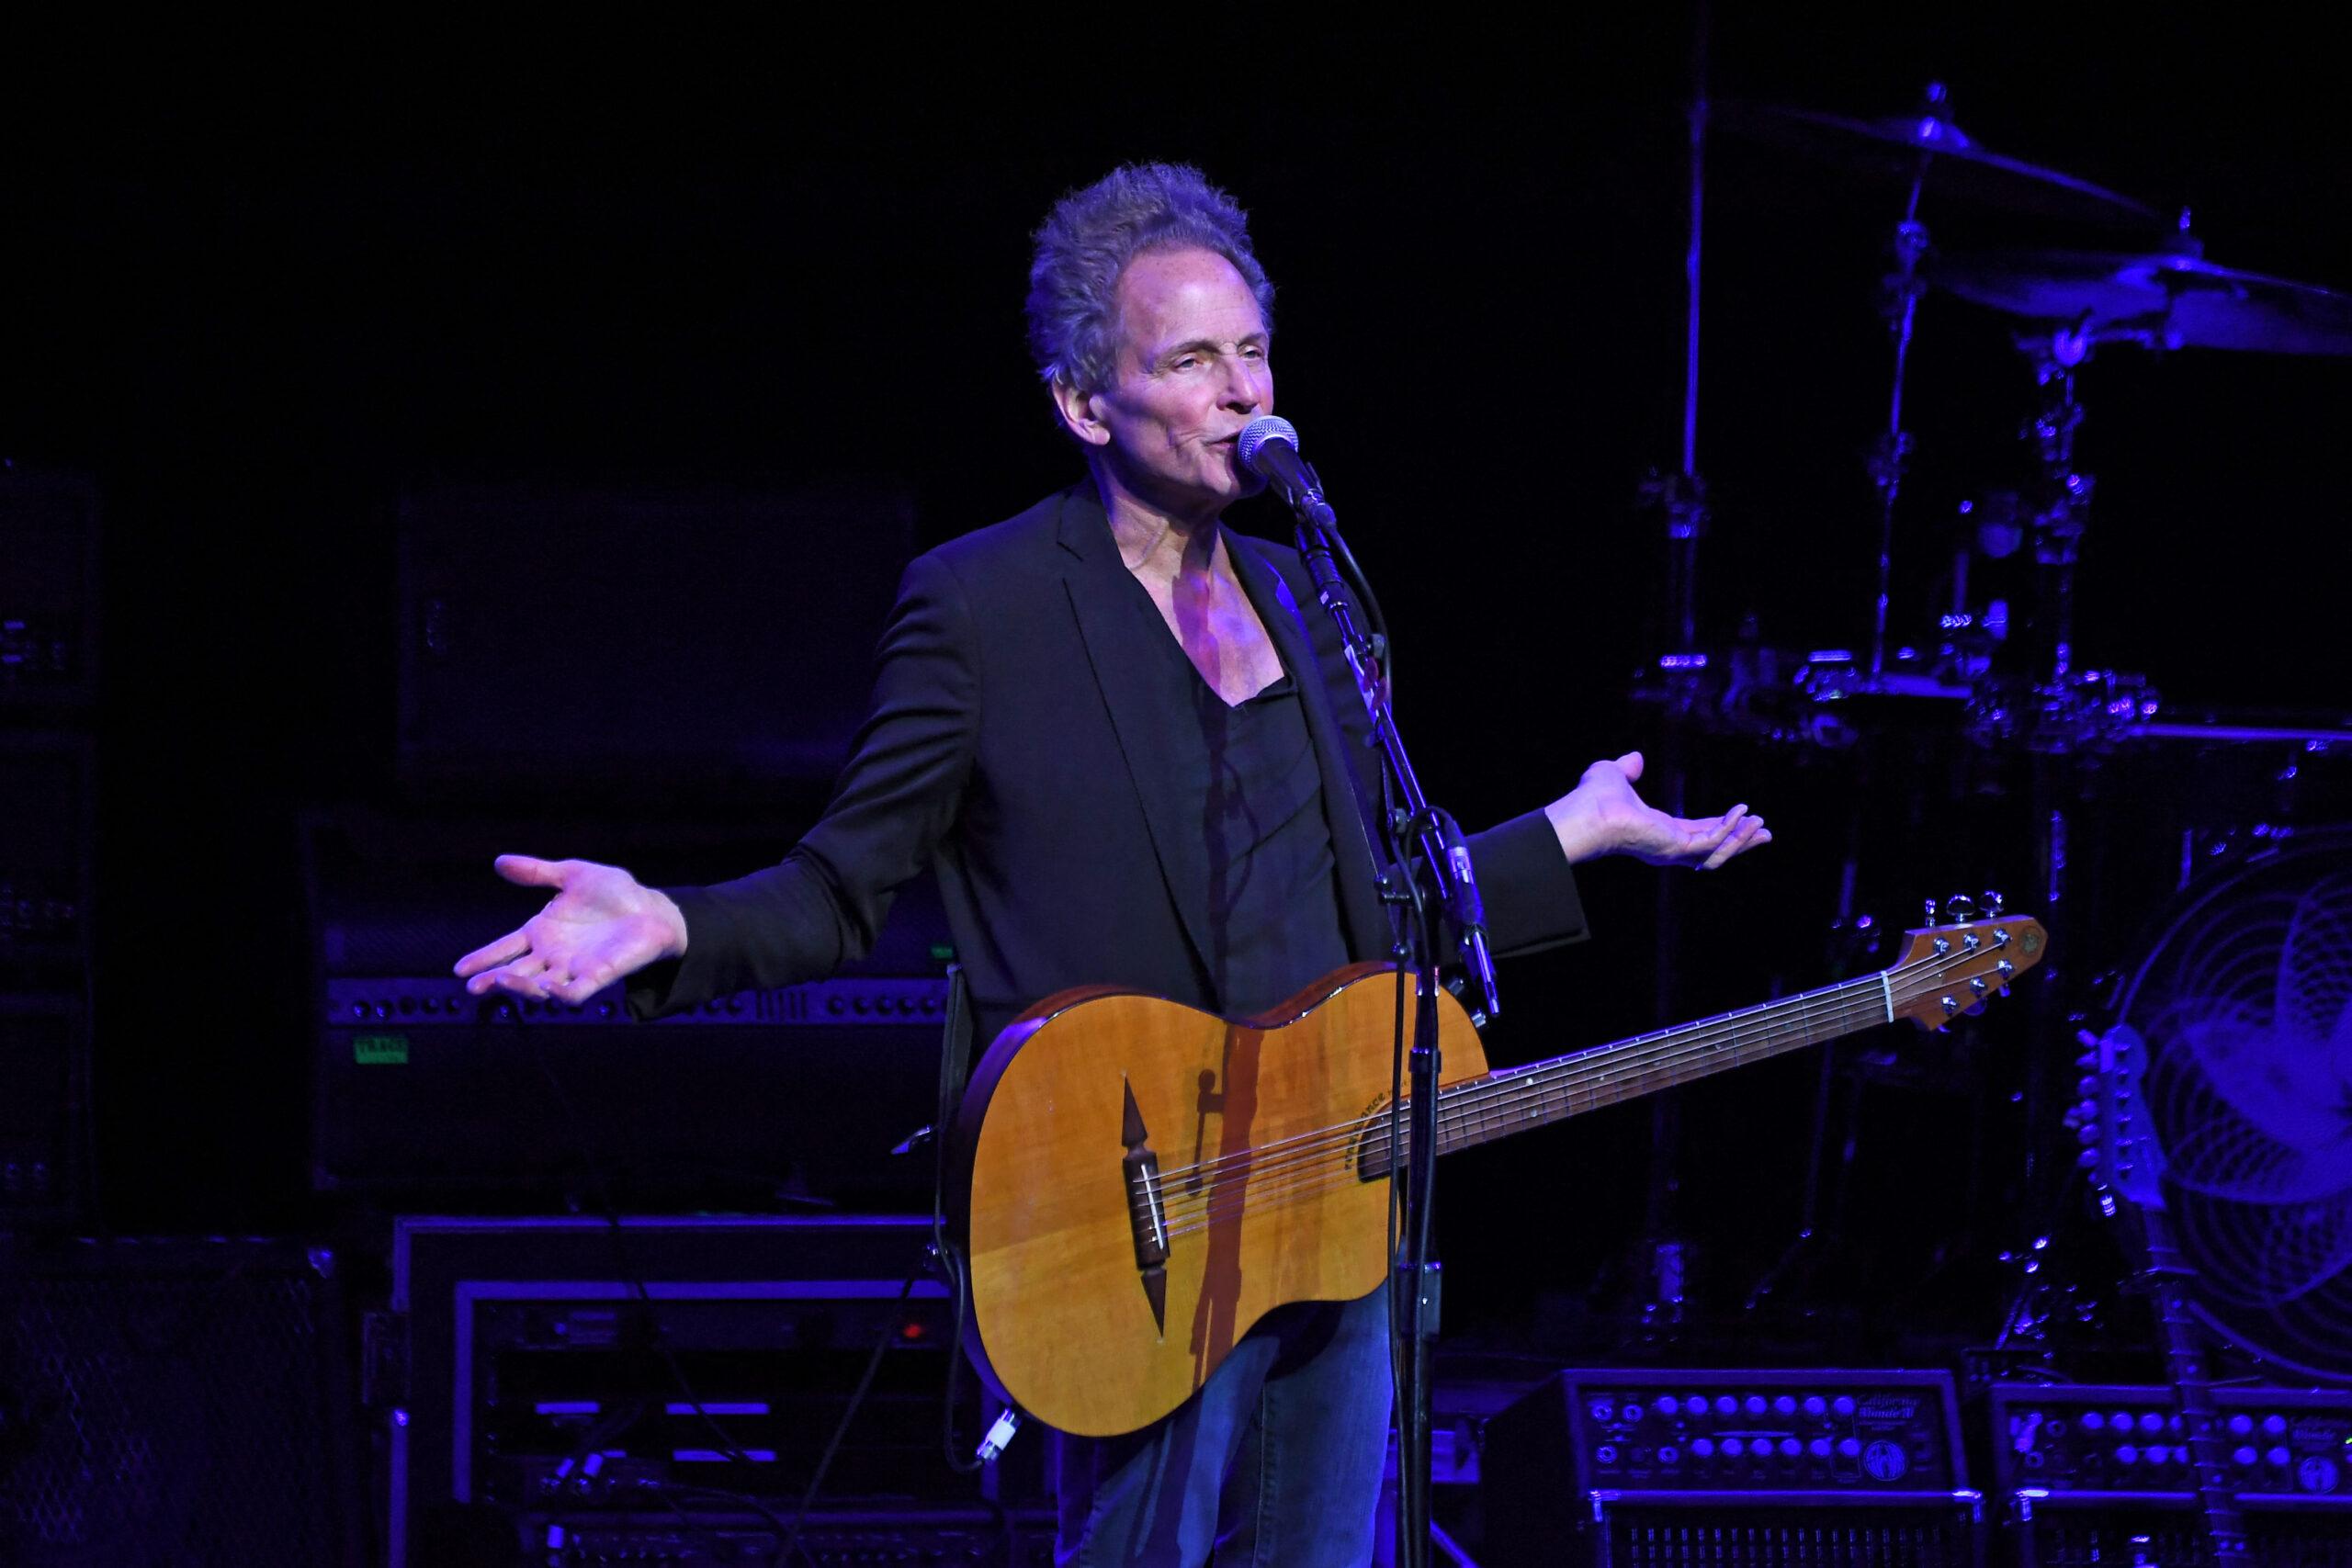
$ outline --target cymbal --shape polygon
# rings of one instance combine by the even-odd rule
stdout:
[[[1939,255],[1928,266],[1929,283],[1957,297],[2020,318],[2061,326],[2095,342],[2129,338],[2156,347],[2196,347],[2301,355],[2352,355],[2352,297],[2312,285],[2219,265],[2190,250],[2141,254],[2064,251],[2032,251]]]
[[[1710,121],[1738,134],[1780,145],[1823,162],[1869,175],[1907,181],[1927,155],[1926,188],[1982,207],[2054,218],[2110,223],[2162,226],[2161,215],[2134,199],[2064,173],[1991,152],[1932,107],[1912,116],[1859,119],[1781,106],[1732,100],[1716,102],[1709,110]]]

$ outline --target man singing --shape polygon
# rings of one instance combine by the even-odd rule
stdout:
[[[686,1009],[717,994],[815,980],[867,951],[900,885],[933,863],[984,1042],[1035,999],[1078,985],[1117,985],[1231,1016],[1265,1010],[1348,962],[1389,957],[1393,934],[1384,900],[1363,702],[1295,551],[1225,530],[1225,509],[1261,486],[1235,452],[1241,428],[1273,407],[1269,283],[1251,250],[1244,214],[1192,168],[1128,166],[1059,202],[1037,233],[1027,309],[1030,347],[1086,478],[1007,521],[953,540],[910,563],[882,640],[870,712],[823,817],[779,865],[718,886],[654,890],[609,865],[501,856],[502,875],[556,894],[530,922],[459,961],[472,989],[578,1001],[624,976],[639,1017]],[[1392,1396],[1384,1291],[1358,1301],[1280,1307],[1248,1335],[1189,1402],[1155,1425],[1114,1439],[1057,1436],[1061,1563],[1322,1566],[1369,1561]],[[1570,865],[1608,852],[1710,869],[1771,838],[1742,805],[1704,820],[1670,818],[1638,798],[1639,755],[1592,763],[1566,795],[1470,840],[1495,950],[1505,954],[1582,937],[1585,924]]]

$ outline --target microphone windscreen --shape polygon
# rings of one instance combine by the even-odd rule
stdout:
[[[1297,430],[1290,422],[1279,416],[1264,414],[1250,422],[1239,434],[1237,442],[1237,453],[1243,466],[1255,470],[1258,452],[1269,440],[1288,444],[1295,453],[1299,444]]]

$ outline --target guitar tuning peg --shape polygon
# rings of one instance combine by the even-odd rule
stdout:
[[[1939,922],[1939,915],[1938,902],[1932,896],[1923,899],[1926,919],[1928,925],[1934,925]]]
[[[1955,894],[1946,900],[1944,908],[1944,919],[1946,923],[1955,924],[1963,923],[1974,919],[1977,913],[1976,902],[1964,894]]]
[[[2003,916],[2005,906],[2004,895],[1996,890],[1988,889],[1983,895],[1983,906],[1985,918],[1997,919]]]
[[[2098,1091],[2098,1080],[2094,1077],[2087,1076],[2078,1080],[2077,1092],[2086,1101],[2094,1098]]]
[[[2098,1057],[2097,1052],[2086,1052],[2075,1059],[2075,1065],[2076,1068],[2086,1072],[2095,1072],[2098,1066]]]
[[[2099,1152],[2095,1148],[2086,1148],[2079,1153],[2076,1158],[2078,1168],[2087,1171],[2096,1169],[2099,1161]]]

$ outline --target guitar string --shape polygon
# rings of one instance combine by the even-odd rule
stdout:
[[[1594,1073],[1583,1052],[1544,1067],[1471,1081],[1443,1093],[1439,1110],[1441,1139],[1515,1121],[1513,1112],[1542,1089],[1545,1100],[1558,1100],[1563,1090],[1596,1105],[1606,1091],[1720,1049],[1722,1041],[1753,1026],[1756,1015],[1781,1009],[1792,1013],[1789,1021],[1804,1030],[1836,1020],[1831,1037],[1868,1026],[1884,1006],[1883,995],[1871,996],[1867,983],[1876,976],[1824,989],[1799,1009],[1781,1001],[1727,1015]],[[1180,1221],[1186,1231],[1217,1216],[1203,1207],[1235,1190],[1229,1180],[1204,1194],[1200,1177],[1279,1149],[1279,1156],[1250,1167],[1247,1193],[1252,1198],[1278,1196],[1305,1181],[1311,1189],[1361,1179],[1360,1166],[1388,1159],[1385,1126],[1363,1136],[1368,1119],[1305,1134],[1211,1162],[1161,1173],[1162,1191],[1181,1183],[1191,1201],[1170,1203],[1162,1213],[1173,1235]],[[1958,948],[1949,953],[1900,966],[1887,975],[1905,974],[1905,1003],[1934,992],[1950,968],[1975,954]]]
[[[1371,1154],[1363,1160],[1348,1156],[1344,1151],[1332,1151],[1317,1158],[1284,1162],[1263,1179],[1254,1172],[1239,1182],[1230,1181],[1182,1206],[1166,1217],[1166,1234],[1170,1240],[1208,1228],[1234,1215],[1365,1183],[1362,1165],[1385,1157],[1385,1152]],[[1441,1139],[1466,1131],[1483,1131],[1493,1120],[1487,1116],[1444,1118],[1442,1111]]]
[[[1816,1021],[1829,1009],[1860,1005],[1873,1016],[1884,1004],[1884,993],[1869,988],[1876,974],[1755,1006],[1611,1046],[1594,1046],[1554,1060],[1449,1086],[1440,1091],[1440,1115],[1449,1110],[1446,1100],[1463,1106],[1483,1098],[1496,1098],[1588,1074],[1600,1057],[1603,1069],[1617,1069],[1629,1063],[1645,1073],[1662,1060],[1685,1058],[1693,1042],[1703,1042],[1710,1052],[1725,1037],[1761,1026],[1774,1012],[1773,1028],[1787,1021]],[[1290,1145],[1354,1139],[1367,1119],[1315,1129],[1190,1166],[1170,1166],[1159,1173],[1162,1182],[1186,1177],[1185,1185],[1193,1185],[1194,1173],[1258,1159],[1276,1152],[1308,1152]],[[1962,949],[1884,970],[1887,978],[1905,975],[1905,986],[1917,980],[1909,971],[1945,971],[1974,955]],[[1624,1051],[1648,1041],[1646,1051]]]
[[[1530,1105],[1547,1108],[1568,1101],[1570,1115],[1626,1096],[1622,1091],[1631,1083],[1644,1092],[1677,1082],[1676,1072],[1693,1056],[1721,1051],[1723,1037],[1748,1027],[1742,1013],[1732,1027],[1694,1031],[1675,1045],[1637,1053],[1631,1071],[1611,1061],[1597,1073],[1586,1059],[1570,1059],[1550,1070],[1472,1081],[1447,1092],[1439,1109],[1439,1137],[1456,1147],[1485,1141],[1489,1134],[1521,1130]],[[1776,1022],[1771,1048],[1755,1059],[1851,1032],[1878,1021],[1883,999],[1867,998],[1867,981],[1825,989]],[[1311,1187],[1319,1172],[1296,1170],[1302,1163],[1330,1169],[1334,1162],[1327,1157],[1268,1161],[1263,1171],[1274,1179],[1251,1179],[1250,1192],[1281,1192],[1303,1179]],[[1362,1180],[1363,1167],[1381,1166],[1395,1170],[1385,1123],[1358,1123],[1366,1135],[1345,1179]],[[1925,961],[1906,967],[1929,971],[1927,976],[1905,975],[1905,1003],[1939,987],[1954,964]],[[1790,1043],[1784,1030],[1794,1027],[1812,1038]],[[1188,1212],[1199,1209],[1197,1180],[1190,1183],[1197,1201],[1183,1206]],[[1734,1043],[1736,1053],[1750,1049]]]
[[[1359,1155],[1352,1136],[1317,1152],[1298,1154],[1250,1169],[1241,1182],[1228,1179],[1205,1193],[1194,1189],[1187,1194],[1190,1201],[1168,1203],[1163,1214],[1170,1238],[1202,1229],[1238,1209],[1363,1182],[1362,1167],[1387,1162],[1385,1124],[1363,1139]],[[1440,1105],[1440,1143],[1467,1131],[1483,1132],[1498,1120],[1498,1111],[1484,1104]],[[1607,1089],[1617,1088],[1637,1074],[1611,1073],[1570,1089],[1568,1097],[1598,1105]],[[1848,1032],[1880,1016],[1880,1008],[1846,1003],[1835,1010],[1846,1014],[1838,1033]],[[1811,1010],[1820,1015],[1814,1021],[1826,1021],[1831,1010]],[[1702,1047],[1699,1052],[1678,1053],[1678,1058],[1714,1049]],[[1505,1106],[1500,1120],[1511,1121]]]
[[[1188,1205],[1171,1206],[1165,1217],[1168,1240],[1204,1230],[1243,1210],[1273,1207],[1363,1182],[1356,1159],[1346,1157],[1342,1147],[1317,1156],[1289,1159],[1266,1168],[1278,1178],[1272,1184],[1261,1179],[1253,1169],[1245,1184],[1228,1182]],[[1875,1018],[1878,1008],[1841,1010]],[[1441,1140],[1445,1134],[1446,1107],[1441,1106]],[[1838,1032],[1849,1032],[1860,1024],[1850,1022]],[[1470,1118],[1456,1116],[1454,1130]],[[1477,1120],[1482,1123],[1490,1118],[1482,1113]]]
[[[1669,1072],[1684,1059],[1721,1050],[1721,1040],[1693,1045],[1687,1035],[1672,1048],[1642,1053],[1630,1072],[1624,1063],[1586,1063],[1583,1077],[1567,1071],[1525,1072],[1507,1077],[1474,1079],[1442,1092],[1439,1111],[1442,1136],[1475,1121],[1481,1129],[1498,1120],[1512,1121],[1517,1107],[1532,1100],[1539,1103],[1559,1098],[1559,1091],[1595,1098],[1631,1079],[1648,1077],[1663,1066]],[[1319,1129],[1299,1136],[1305,1146],[1283,1148],[1272,1157],[1252,1164],[1249,1170],[1252,1190],[1261,1190],[1262,1177],[1278,1176],[1296,1165],[1323,1163],[1334,1156],[1345,1156],[1351,1166],[1385,1159],[1388,1135],[1384,1115],[1377,1112],[1340,1129]],[[1807,1005],[1798,1029],[1839,1014],[1860,1015],[1863,1010],[1850,998],[1827,1006]],[[1162,1189],[1181,1185],[1189,1197],[1200,1191],[1200,1167],[1163,1175]],[[1247,1150],[1217,1163],[1227,1168],[1209,1174],[1231,1177]],[[1866,1011],[1876,1018],[1883,1004],[1874,997]],[[1736,1040],[1738,1030],[1713,1032]],[[1261,1148],[1274,1150],[1285,1139]]]
[[[1693,1040],[1710,1040],[1758,1025],[1764,1013],[1781,1012],[1793,1016],[1808,1012],[1826,999],[1824,993],[1809,993],[1815,999],[1798,1007],[1798,998],[1787,998],[1609,1046],[1593,1047],[1553,1061],[1442,1089],[1442,1101],[1470,1089],[1544,1085],[1597,1066],[1593,1058],[1624,1051],[1630,1062],[1642,1066],[1657,1060],[1661,1050],[1676,1052]],[[1366,1120],[1361,1118],[1348,1123],[1316,1128],[1207,1161],[1161,1170],[1162,1181],[1181,1177],[1190,1179],[1200,1171],[1217,1172],[1218,1168],[1279,1153],[1300,1152],[1294,1145],[1353,1140]],[[1848,988],[1844,986],[1823,988],[1825,993],[1836,993]],[[1374,1111],[1372,1117],[1385,1116],[1385,1111]]]
[[[1618,1043],[1590,1048],[1554,1061],[1472,1080],[1440,1091],[1447,1099],[1466,1089],[1546,1083],[1589,1069],[1591,1058],[1648,1043],[1649,1050],[1632,1054],[1631,1060],[1639,1065],[1656,1061],[1661,1049],[1676,1053],[1689,1041],[1705,1039],[1711,1050],[1723,1033],[1757,1026],[1770,1013],[1812,1016],[1826,1004],[1845,1005],[1840,993],[1869,997],[1869,1010],[1875,1012],[1883,1003],[1883,993],[1869,987],[1882,976],[1877,974],[1784,998]],[[1162,1180],[1251,1159],[1306,1141],[1325,1139],[1334,1134],[1352,1138],[1361,1122],[1307,1131],[1208,1161],[1161,1170]],[[1973,954],[1957,947],[1951,953],[1917,960],[1884,972],[1888,979],[1919,969],[1945,970]]]
[[[1601,1096],[1636,1078],[1646,1078],[1721,1049],[1724,1040],[1754,1029],[1759,1014],[1776,1010],[1787,1015],[1774,1024],[1810,1031],[1834,1020],[1832,1035],[1852,1032],[1876,1021],[1883,997],[1870,995],[1867,979],[1814,992],[1799,1008],[1781,1002],[1725,1016],[1670,1040],[1662,1037],[1645,1050],[1594,1064],[1591,1052],[1579,1053],[1542,1067],[1467,1082],[1442,1092],[1439,1112],[1442,1132],[1458,1134],[1476,1122],[1476,1130],[1518,1121],[1514,1111],[1532,1098],[1556,1100],[1564,1090],[1598,1104]],[[1350,1125],[1306,1134],[1325,1147],[1355,1144],[1370,1118]],[[1950,958],[1919,962],[1905,968],[1930,970],[1930,984],[1918,994],[1931,992],[1952,965]],[[1379,1123],[1363,1141],[1367,1157],[1386,1158],[1386,1126]],[[1278,1174],[1288,1159],[1269,1161],[1261,1168]],[[1319,1153],[1312,1146],[1283,1151],[1284,1155]],[[1186,1170],[1184,1186],[1197,1190],[1198,1181]],[[1906,975],[1906,987],[1922,977]]]
[[[1608,1072],[1629,1066],[1645,1073],[1660,1062],[1717,1048],[1722,1039],[1761,1025],[1768,1015],[1781,1013],[1809,1021],[1827,1009],[1863,1005],[1873,1015],[1884,1005],[1883,992],[1871,987],[1882,976],[1874,974],[1792,998],[1776,1000],[1614,1045],[1590,1048],[1550,1062],[1472,1080],[1441,1090],[1441,1115],[1447,1109],[1442,1102],[1468,1091],[1520,1091],[1591,1072],[1596,1055],[1606,1058],[1599,1082],[1609,1082]],[[1365,1122],[1362,1120],[1315,1129],[1204,1162],[1161,1169],[1159,1177],[1164,1186],[1181,1178],[1192,1187],[1198,1175],[1275,1154],[1311,1153],[1313,1144],[1353,1141]],[[1915,971],[1933,971],[1928,977],[1940,984],[1943,972],[1988,949],[1967,950],[1955,947],[1950,953],[1917,960],[1883,973],[1889,981],[1900,976],[1908,986],[1922,978]],[[1626,1050],[1647,1040],[1646,1050]],[[1918,992],[1923,995],[1936,988],[1932,983]],[[1625,1051],[1623,1063],[1613,1056]]]
[[[1606,1090],[1720,1049],[1724,1041],[1758,1028],[1764,1013],[1783,1013],[1774,1023],[1808,1030],[1835,1016],[1841,1020],[1836,1033],[1849,1032],[1877,1017],[1884,994],[1871,995],[1868,981],[1876,976],[1815,992],[1798,1007],[1795,998],[1723,1016],[1684,1031],[1667,1032],[1646,1049],[1595,1065],[1589,1050],[1535,1068],[1467,1082],[1441,1092],[1440,1119],[1456,1130],[1476,1115],[1481,1129],[1541,1090],[1553,1098],[1563,1086],[1596,1098]],[[1279,1175],[1287,1167],[1359,1145],[1385,1158],[1387,1144],[1385,1125],[1366,1136],[1367,1117],[1349,1123],[1314,1130],[1196,1165],[1161,1171],[1162,1189],[1177,1184],[1197,1194],[1203,1175],[1225,1176],[1247,1160],[1254,1176]],[[1953,966],[1951,954],[1901,967],[1941,972]],[[1927,977],[1939,984],[1943,976],[1937,972]],[[1906,987],[1920,976],[1906,976]]]

